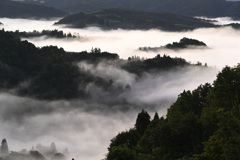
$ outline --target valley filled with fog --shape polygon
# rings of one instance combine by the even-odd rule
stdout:
[[[144,77],[137,81],[135,75],[123,70],[116,64],[103,62],[95,66],[81,61],[78,66],[87,70],[93,74],[105,79],[111,79],[119,83],[129,84],[131,87],[131,91],[121,95],[128,103],[121,102],[121,99],[115,98],[106,102],[98,103],[98,97],[108,99],[109,95],[99,89],[89,87],[90,92],[96,93],[96,101],[72,100],[67,101],[63,100],[48,101],[16,96],[10,91],[0,93],[0,102],[2,106],[0,112],[0,126],[1,124],[0,136],[8,139],[10,150],[20,150],[24,147],[29,149],[39,143],[46,145],[55,142],[60,152],[68,148],[71,156],[78,160],[82,159],[89,160],[103,159],[110,141],[118,132],[126,130],[134,126],[137,115],[143,108],[147,110],[152,117],[157,110],[159,116],[164,116],[169,108],[176,100],[179,94],[185,90],[192,90],[205,83],[212,83],[219,71],[226,65],[233,67],[239,63],[239,52],[240,30],[235,30],[230,27],[218,28],[204,28],[191,31],[181,32],[167,32],[153,29],[145,31],[137,30],[112,30],[104,31],[98,28],[76,29],[52,25],[58,20],[37,20],[15,19],[0,18],[0,22],[4,23],[0,27],[7,31],[33,31],[52,30],[56,29],[79,36],[79,38],[71,39],[64,38],[64,39],[49,38],[45,36],[37,38],[31,38],[25,39],[39,47],[53,45],[71,52],[91,51],[91,48],[99,48],[103,51],[107,51],[113,53],[117,53],[121,59],[128,59],[128,57],[136,56],[142,58],[152,58],[160,54],[162,57],[164,54],[174,57],[181,57],[194,64],[200,62],[209,66],[201,68],[191,66],[179,68],[167,72],[155,73],[145,73]],[[139,47],[159,47],[174,42],[178,42],[182,37],[192,38],[202,41],[208,45],[209,49],[185,49],[177,51],[171,50],[162,50],[154,52],[146,52],[138,50]],[[233,21],[225,18],[220,20],[225,24]]]
[[[57,29],[62,31],[65,33],[71,33],[80,36],[80,38],[71,40],[67,39],[56,40],[58,39],[44,37],[28,39],[27,40],[40,47],[52,45],[60,47],[67,51],[72,51],[76,52],[85,51],[90,51],[92,47],[95,48],[100,48],[101,50],[119,54],[120,58],[126,59],[133,56],[138,56],[141,58],[150,58],[154,57],[158,54],[162,55],[166,54],[172,57],[181,57],[193,63],[199,62],[208,64],[208,66],[216,66],[219,70],[226,65],[236,65],[239,59],[231,57],[237,57],[239,46],[238,44],[240,31],[230,28],[232,27],[197,29],[193,31],[181,32],[166,32],[158,30],[150,30],[146,31],[136,30],[120,30],[122,29],[104,31],[95,27],[84,29],[64,28],[64,26],[57,26],[53,25],[58,19],[49,21],[41,20],[15,19],[0,18],[0,21],[4,24],[0,27],[10,31],[26,31],[30,32],[34,30],[38,31],[47,30],[52,30]],[[185,50],[177,52],[175,51],[147,52],[139,52],[138,47],[158,47],[170,43],[179,41],[182,37],[197,39],[207,44],[210,49],[206,50]],[[221,24],[226,24],[235,22],[239,22],[226,18],[221,18],[209,19],[212,20],[216,20]]]

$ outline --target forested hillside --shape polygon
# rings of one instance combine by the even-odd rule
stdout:
[[[224,0],[150,0],[152,1],[146,0],[130,0],[132,1],[124,0],[57,0],[57,4],[55,0],[45,0],[45,4],[54,7],[73,13],[76,13],[82,11],[88,11],[101,9],[115,7],[126,7],[133,8],[141,10],[159,12],[171,12],[184,15],[191,16],[198,16],[221,17],[228,16],[240,19],[240,15],[239,11],[240,7],[240,2],[232,2]]]
[[[120,28],[125,29],[149,29],[156,28],[169,31],[174,31],[191,30],[196,28],[205,27],[214,27],[214,25],[206,21],[190,17],[184,16],[168,13],[160,13],[146,12],[132,9],[124,8],[113,8],[109,9],[98,10],[84,13],[83,12],[76,14],[70,15],[60,20],[56,24],[64,24],[67,26],[78,28],[82,28],[92,26],[96,26],[100,27],[104,29],[116,29]]]
[[[52,7],[48,7],[43,5],[33,4],[19,2],[6,0],[0,0],[0,17],[17,18],[45,18],[62,17],[68,14],[67,13],[58,9]]]
[[[19,37],[15,33],[2,30],[0,32],[0,89],[4,91],[10,90],[17,95],[28,96],[43,99],[58,99],[91,98],[91,96],[88,91],[90,86],[100,89],[107,92],[112,96],[115,97],[127,91],[132,87],[124,83],[116,83],[114,80],[101,78],[100,76],[90,72],[84,65],[80,65],[79,62],[92,66],[97,66],[103,62],[110,65],[117,64],[119,69],[128,74],[133,74],[137,81],[140,81],[145,72],[150,73],[157,73],[163,71],[165,71],[179,67],[189,66],[204,67],[191,64],[180,58],[172,58],[166,55],[161,56],[159,55],[151,59],[141,59],[138,57],[132,57],[127,60],[123,60],[119,59],[118,55],[105,52],[101,52],[100,48],[92,48],[91,52],[89,53],[85,51],[77,53],[67,52],[60,48],[52,46],[37,48],[32,44],[26,41],[21,41]]]
[[[140,113],[139,113],[134,127],[130,130],[119,133],[116,137],[112,139],[108,149],[109,151],[106,158],[108,160],[157,160],[161,159],[168,160],[238,160],[240,156],[240,103],[240,65],[232,68],[227,66],[217,75],[217,79],[212,84],[207,84],[201,85],[196,89],[192,91],[184,91],[179,95],[177,100],[168,110],[166,117],[159,118],[157,112],[152,120],[148,113],[144,110]]]

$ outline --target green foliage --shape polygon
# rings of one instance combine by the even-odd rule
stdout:
[[[134,157],[135,153],[124,144],[125,145],[121,145],[114,147],[112,147],[110,151],[107,155],[107,160],[134,160]]]
[[[142,135],[143,135],[147,127],[150,122],[150,117],[148,113],[144,110],[142,110],[142,112],[138,114],[138,115],[135,125],[136,130]]]
[[[204,142],[204,148],[203,153],[200,154],[195,156],[196,160],[206,159],[217,160],[235,160],[239,159],[240,155],[240,127],[239,110],[234,110],[234,112],[232,111],[223,112],[219,112],[219,116],[222,118],[219,118],[218,128],[209,139],[207,142]]]
[[[159,116],[157,112],[156,112],[154,116],[154,120],[159,120]]]
[[[213,84],[214,86],[213,92],[209,97],[209,103],[213,106],[220,107],[218,108],[223,108],[227,110],[231,110],[232,107],[236,105],[239,105],[240,99],[240,65],[236,66],[238,67],[232,68],[231,68],[227,66],[222,70],[222,72],[217,75],[217,79],[215,80]]]
[[[116,137],[112,139],[110,145],[108,149],[109,149],[109,151],[114,147],[120,146],[121,145],[125,145],[129,148],[131,149],[136,146],[138,141],[139,141],[140,137],[140,134],[136,131],[138,130],[132,129],[131,129],[128,131],[119,133]]]
[[[240,87],[239,89],[240,81],[240,65],[233,68],[226,67],[217,75],[217,79],[214,81],[213,85],[207,84],[199,86],[198,88],[192,91],[185,91],[180,94],[176,102],[169,108],[166,119],[162,118],[158,119],[158,118],[153,119],[148,125],[135,147],[131,147],[129,153],[134,153],[135,159],[152,160],[231,160],[238,160],[240,156],[240,113],[239,96]]]
[[[204,85],[200,85],[197,89],[192,91],[193,92],[187,91],[185,91],[179,95],[177,100],[168,110],[167,116],[169,120],[182,118],[186,113],[193,113],[198,116],[200,116],[205,103],[206,103],[206,98],[208,94],[212,89],[212,86],[208,83]]]

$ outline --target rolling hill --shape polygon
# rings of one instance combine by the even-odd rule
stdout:
[[[126,29],[142,29],[142,30],[155,28],[170,31],[175,31],[190,30],[201,27],[213,27],[214,25],[206,21],[190,17],[177,15],[170,13],[156,13],[136,10],[132,9],[124,8],[110,8],[112,9],[95,10],[97,11],[85,12],[86,13],[81,12],[77,14],[70,15],[60,20],[56,24],[63,24],[69,27],[80,28],[95,26],[100,27],[104,29],[119,29],[117,28]]]
[[[240,2],[235,1],[217,0],[150,0],[152,1],[144,0],[130,0],[132,1],[124,0],[57,0],[57,4],[55,0],[45,0],[45,5],[54,7],[73,13],[102,9],[106,8],[119,7],[124,7],[133,8],[141,10],[159,12],[170,12],[190,16],[197,16],[218,17],[222,17],[227,16],[235,18],[240,20]]]
[[[54,7],[49,7],[42,5],[35,4],[25,3],[14,1],[4,0],[0,0],[0,17],[17,18],[44,18],[61,17],[67,15],[67,13],[58,9],[52,8]]]

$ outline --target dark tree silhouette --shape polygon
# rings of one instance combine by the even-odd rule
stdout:
[[[154,116],[154,120],[159,120],[159,116],[157,112],[156,112]]]
[[[147,127],[150,122],[150,117],[148,113],[143,109],[141,113],[139,113],[137,118],[135,126],[138,132],[143,135]]]

